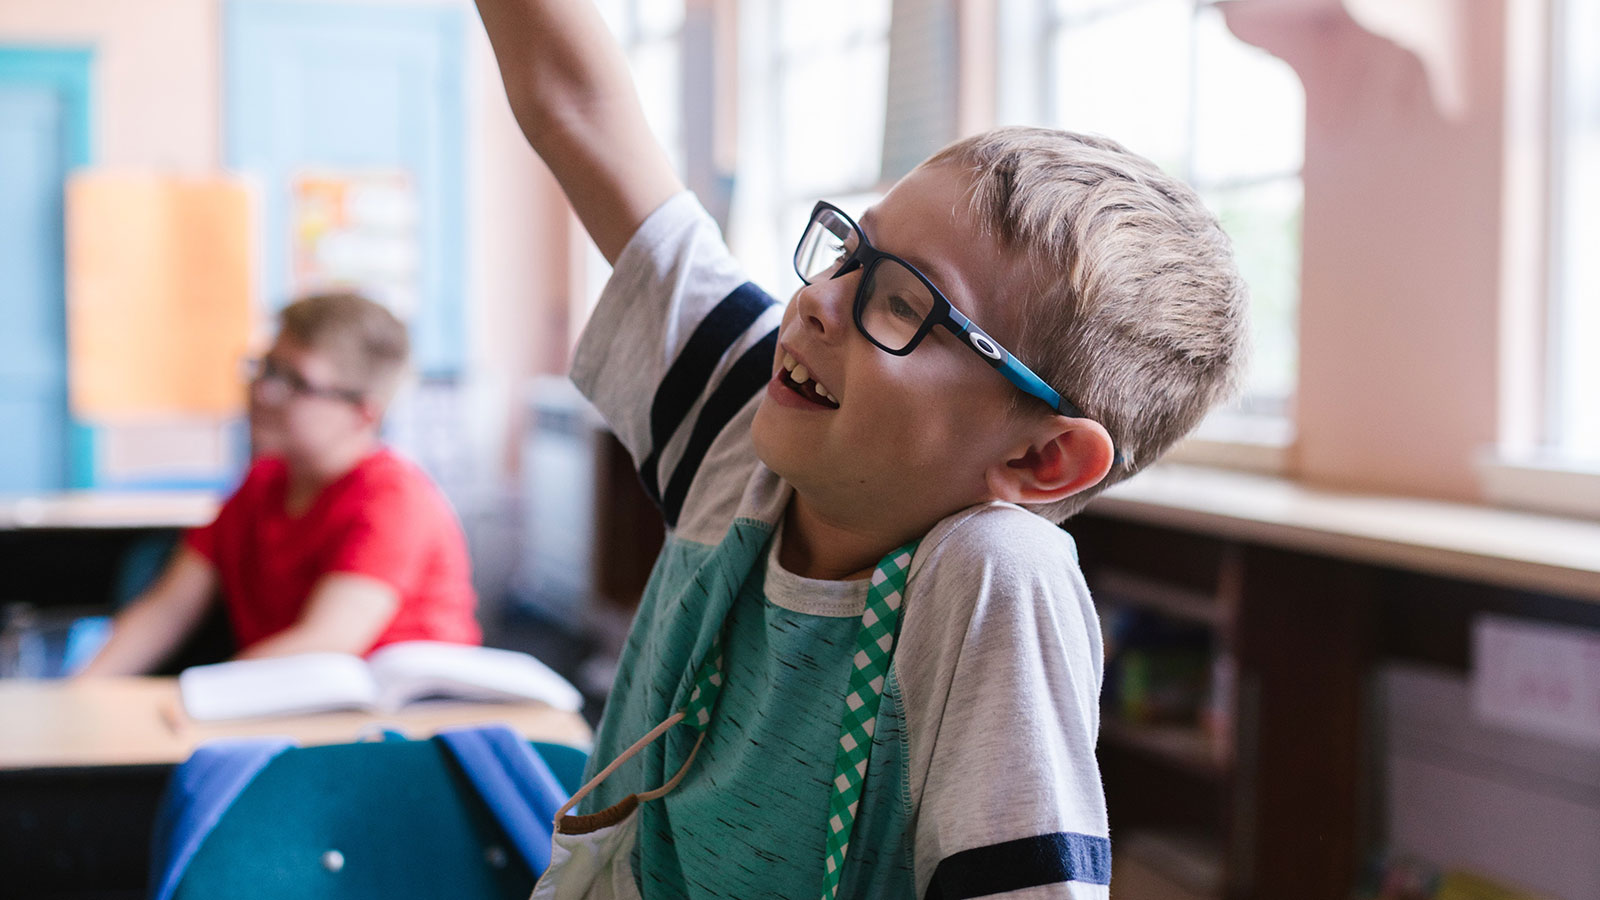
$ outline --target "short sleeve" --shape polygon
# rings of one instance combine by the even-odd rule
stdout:
[[[571,377],[631,454],[646,492],[661,509],[669,527],[719,518],[723,508],[735,504],[749,476],[749,463],[739,472],[725,464],[742,458],[754,463],[747,434],[755,399],[771,375],[782,308],[748,280],[728,250],[715,223],[690,192],[674,196],[648,217],[625,247],[576,348]]]
[[[229,543],[243,539],[241,529],[254,519],[261,507],[263,495],[272,476],[274,468],[280,465],[276,460],[264,459],[254,463],[237,489],[224,501],[212,523],[189,530],[184,536],[184,544],[217,566],[221,561],[219,555]]]
[[[364,575],[386,583],[404,596],[415,590],[428,557],[428,520],[396,485],[386,485],[372,491],[339,527],[334,547],[327,558],[326,572]]]
[[[184,544],[215,565],[217,561],[217,537],[218,523],[223,515],[219,510],[219,517],[206,525],[194,528],[187,532],[184,539]]]
[[[1106,898],[1110,874],[1110,847],[1103,789],[1095,753],[1102,666],[1100,632],[1070,538],[1055,526],[1017,507],[993,503],[929,534],[933,546],[911,575],[905,626],[895,660],[906,706],[909,783],[915,809],[914,860],[918,895],[931,898],[1017,893],[1018,897]]]

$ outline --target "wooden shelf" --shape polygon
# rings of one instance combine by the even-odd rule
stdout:
[[[1225,778],[1231,770],[1231,763],[1218,749],[1212,738],[1198,727],[1181,725],[1148,725],[1131,723],[1109,717],[1102,719],[1100,732],[1101,740],[1109,745],[1138,752],[1173,764],[1190,772],[1210,778]]]
[[[1214,596],[1170,584],[1160,580],[1112,568],[1100,568],[1094,572],[1091,588],[1096,599],[1104,602],[1149,610],[1170,617],[1203,624],[1216,628],[1225,624],[1226,612]]]
[[[1205,900],[1223,897],[1225,886],[1224,852],[1221,841],[1200,833],[1171,830],[1132,830],[1121,836],[1118,843],[1111,895],[1114,900]]]

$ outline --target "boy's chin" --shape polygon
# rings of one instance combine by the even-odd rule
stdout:
[[[762,411],[758,408],[751,430],[752,445],[758,460],[768,468],[786,480],[790,480],[794,472],[781,443],[767,434],[767,429],[763,427]]]
[[[770,422],[763,423],[762,412],[758,409],[751,431],[752,444],[757,460],[801,493],[805,493],[820,486],[816,482],[816,448],[781,434],[781,429],[772,426]]]

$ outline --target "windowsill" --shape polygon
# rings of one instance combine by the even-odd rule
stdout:
[[[1247,416],[1234,415],[1210,417],[1192,434],[1171,448],[1162,458],[1166,462],[1187,465],[1202,466],[1279,476],[1289,474],[1290,452],[1293,441],[1293,426],[1289,420],[1281,417]]]
[[[1196,466],[1163,463],[1107,491],[1087,507],[1090,513],[1398,568],[1600,602],[1600,522],[1466,504],[1331,491],[1309,487],[1285,478]]]
[[[1478,466],[1486,501],[1496,505],[1558,515],[1600,520],[1600,469],[1538,456],[1512,457],[1490,454],[1481,459]]]

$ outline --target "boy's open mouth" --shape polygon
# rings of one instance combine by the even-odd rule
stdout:
[[[797,362],[792,355],[785,353],[782,362],[784,371],[783,384],[807,400],[830,409],[839,409],[839,402],[825,387],[810,377],[808,370]]]

